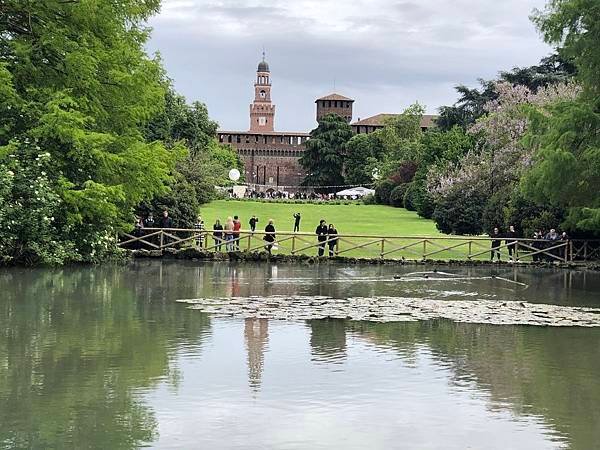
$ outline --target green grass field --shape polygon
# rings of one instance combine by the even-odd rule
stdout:
[[[256,232],[262,232],[270,219],[274,220],[278,243],[275,253],[291,253],[293,249],[298,254],[317,254],[315,230],[321,218],[334,224],[340,236],[338,250],[340,256],[374,258],[383,257],[393,259],[424,259],[447,260],[452,259],[465,260],[470,253],[474,259],[489,260],[490,241],[448,236],[439,232],[433,221],[421,218],[415,213],[404,209],[378,205],[348,204],[292,204],[269,202],[218,200],[202,206],[200,211],[207,230],[211,230],[216,219],[220,219],[223,225],[228,216],[239,216],[242,223],[242,230],[249,230],[248,221],[254,213],[259,219]],[[240,250],[262,250],[264,245],[261,233],[255,235],[243,234],[240,244]],[[302,218],[300,228],[301,234],[292,234],[294,222],[293,213],[300,212]],[[367,236],[381,236],[386,237],[385,241],[370,238]],[[502,249],[502,259],[507,260],[507,249]],[[410,237],[427,237],[426,242]],[[366,237],[348,237],[348,235],[362,235]],[[211,238],[208,245],[214,245]]]
[[[243,201],[220,200],[212,202],[201,207],[201,214],[207,229],[212,229],[215,219],[219,218],[222,224],[230,216],[238,215],[242,223],[242,229],[249,229],[248,221],[254,213],[259,219],[257,230],[263,231],[269,219],[273,219],[278,232],[292,231],[294,223],[293,214],[299,212],[302,217],[299,231],[306,232],[314,232],[320,219],[325,219],[328,223],[333,223],[340,234],[352,234],[390,236],[442,236],[436,228],[433,221],[421,218],[415,213],[404,209],[378,205],[364,205],[360,204],[340,205],[318,204],[291,204]]]

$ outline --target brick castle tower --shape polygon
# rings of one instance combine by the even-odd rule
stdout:
[[[253,102],[250,106],[250,131],[255,132],[274,132],[275,105],[271,104],[271,85],[269,64],[265,61],[265,55],[263,51],[263,59],[258,65],[256,81],[254,85],[255,91],[255,97]]]

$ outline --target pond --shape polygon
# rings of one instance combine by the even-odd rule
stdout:
[[[0,275],[0,448],[83,448],[126,449],[139,447],[229,449],[387,449],[391,448],[450,449],[480,448],[493,449],[600,448],[600,328],[505,325],[459,323],[446,319],[382,323],[338,319],[282,320],[214,316],[176,300],[225,297],[324,296],[336,299],[384,296],[445,300],[510,301],[590,308],[600,307],[600,273],[505,267],[437,267],[455,278],[414,275],[429,270],[423,266],[288,265],[142,261],[123,267],[109,266],[54,269],[2,269]]]

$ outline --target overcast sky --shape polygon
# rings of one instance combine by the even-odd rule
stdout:
[[[333,92],[334,82],[337,92],[355,99],[354,120],[383,112],[399,112],[416,101],[424,105],[429,113],[435,113],[441,105],[451,104],[457,99],[453,87],[460,83],[475,87],[478,78],[492,78],[501,70],[534,64],[552,51],[542,41],[528,17],[534,8],[543,8],[546,0],[192,0],[163,0],[162,12],[149,23],[155,30],[148,50],[160,52],[177,90],[191,101],[201,101],[207,104],[211,117],[219,122],[221,129],[247,130],[249,126],[249,104],[252,100],[256,67],[265,48],[272,75],[272,98],[277,107],[275,125],[279,131],[308,131],[315,126],[315,98]]]

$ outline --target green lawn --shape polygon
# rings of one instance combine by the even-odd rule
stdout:
[[[278,238],[278,247],[274,253],[295,253],[314,255],[318,251],[314,246],[317,242],[314,232],[321,218],[335,225],[340,236],[338,251],[341,256],[377,258],[383,253],[386,258],[427,259],[445,260],[452,259],[466,259],[468,254],[472,254],[474,259],[489,259],[490,242],[464,239],[450,236],[441,233],[437,230],[433,221],[421,218],[415,213],[404,209],[378,205],[351,204],[347,205],[319,204],[291,204],[271,202],[220,200],[202,206],[200,211],[207,230],[211,230],[215,221],[218,217],[223,225],[228,216],[238,215],[242,223],[242,230],[249,230],[249,218],[254,214],[259,218],[257,232],[262,232],[270,219],[274,220]],[[255,235],[243,234],[239,247],[243,250],[262,250],[264,245],[261,233]],[[291,234],[294,223],[293,214],[298,211],[302,217],[300,231],[309,235]],[[346,237],[349,235],[382,236],[386,237],[385,241],[362,237]],[[410,239],[411,236],[438,238],[428,240]],[[502,259],[507,260],[506,248],[502,252]],[[207,244],[213,245],[212,238]],[[451,246],[459,246],[448,250]]]
[[[222,224],[230,216],[238,215],[242,223],[242,229],[249,229],[248,221],[254,213],[259,219],[257,230],[263,231],[269,219],[273,219],[278,232],[292,231],[294,223],[293,214],[299,212],[302,216],[300,231],[313,233],[321,218],[334,224],[340,234],[356,234],[390,236],[442,236],[436,228],[433,221],[421,218],[415,213],[404,209],[378,205],[364,205],[360,204],[342,205],[316,204],[291,204],[220,200],[212,202],[201,207],[201,214],[207,229],[212,229],[215,219],[219,218]]]

